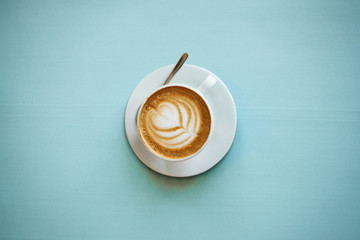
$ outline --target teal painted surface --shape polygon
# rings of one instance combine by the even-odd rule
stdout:
[[[360,1],[220,1],[0,1],[0,239],[302,239],[360,239],[360,69]],[[185,50],[189,53],[188,63],[204,67],[218,75],[228,86],[237,105],[238,127],[233,146],[222,162],[210,171],[197,177],[178,179],[162,176],[146,168],[136,157],[129,146],[124,132],[124,113],[128,97],[141,79],[156,68],[174,63]]]

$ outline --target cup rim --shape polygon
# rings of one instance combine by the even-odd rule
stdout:
[[[200,91],[193,87],[189,86],[185,84],[175,83],[169,83],[169,84],[161,86],[157,88],[149,94],[140,106],[138,111],[137,112],[136,121],[137,131],[140,137],[141,141],[148,151],[160,159],[172,162],[178,162],[185,161],[194,157],[202,151],[206,146],[212,134],[213,130],[214,122],[212,109],[211,109],[210,105],[205,97]],[[172,87],[175,86],[184,87],[191,90],[200,96],[204,101],[209,110],[211,122],[210,126],[210,130],[208,136],[206,140],[200,149],[199,149],[194,153],[186,157],[182,158],[167,158],[159,154],[155,151],[149,146],[147,145],[142,137],[139,127],[139,117],[144,105],[148,99],[150,97],[155,93],[160,90],[168,87]]]

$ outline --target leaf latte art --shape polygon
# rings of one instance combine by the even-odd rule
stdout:
[[[179,159],[191,155],[199,150],[207,140],[210,131],[211,119],[209,110],[203,99],[196,93],[188,88],[177,86],[169,86],[159,90],[149,97],[141,110],[139,118],[139,128],[140,134],[146,146],[158,154],[167,158]]]
[[[189,144],[195,138],[200,127],[199,114],[200,110],[198,107],[191,104],[188,99],[176,99],[172,96],[170,96],[163,102],[161,102],[157,108],[153,108],[149,110],[148,115],[149,115],[147,124],[149,132],[153,137],[154,140],[164,147],[172,149],[180,148]]]

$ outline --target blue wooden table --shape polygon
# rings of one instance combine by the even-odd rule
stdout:
[[[67,239],[290,239],[360,239],[360,21],[360,2],[334,0],[242,1],[29,1],[1,1],[0,6],[0,239]],[[199,176],[181,179],[168,177],[155,173],[140,162],[128,144],[124,128],[124,113],[128,98],[141,79],[157,68],[174,63],[183,52],[189,52],[188,63],[209,69],[221,78],[231,91],[237,107],[238,127],[232,148],[221,162],[209,171]]]

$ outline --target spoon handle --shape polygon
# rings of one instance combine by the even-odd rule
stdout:
[[[182,66],[186,60],[188,56],[188,54],[186,53],[184,53],[179,60],[167,78],[163,85],[165,85],[169,83],[169,82],[177,72]]]

